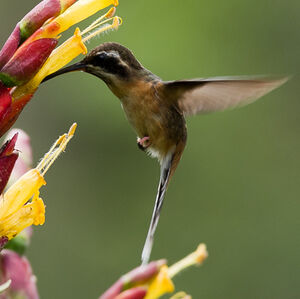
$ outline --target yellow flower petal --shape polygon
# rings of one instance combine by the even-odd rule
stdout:
[[[167,266],[163,266],[160,270],[160,271],[149,286],[147,294],[145,298],[143,299],[156,299],[167,293],[170,293],[174,291],[174,285],[169,276],[168,272],[168,268]]]
[[[36,169],[32,169],[26,173],[9,188],[5,193],[0,203],[0,219],[7,217],[13,214],[23,206],[24,206],[26,202],[30,200],[35,193],[41,188],[41,186],[46,184],[45,180],[40,173]]]
[[[30,37],[26,40],[22,46],[41,38],[55,38],[61,33],[65,31],[75,24],[76,24],[89,17],[101,10],[111,5],[118,6],[118,0],[79,0],[61,14],[52,20],[46,23],[44,27],[41,28],[37,31]]]
[[[0,229],[0,236],[5,236],[9,239],[13,238],[17,234],[27,227],[33,225],[42,225],[45,220],[45,207],[42,199],[38,198],[38,192],[35,199],[32,202],[25,205],[13,214],[1,220]]]
[[[87,50],[85,46],[82,41],[79,28],[76,28],[74,35],[53,51],[43,66],[35,76],[26,84],[15,89],[12,94],[13,100],[17,100],[28,94],[32,94],[38,87],[44,78],[49,74],[54,72],[58,70],[67,64],[79,55],[82,54],[86,54]]]
[[[79,0],[63,13],[56,18],[55,21],[60,27],[58,34],[66,30],[73,25],[85,19],[99,11],[111,5],[118,6],[118,0]]]

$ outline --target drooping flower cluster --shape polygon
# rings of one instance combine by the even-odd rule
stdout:
[[[120,18],[113,16],[115,12],[115,8],[111,8],[106,14],[99,18],[82,33],[77,28],[73,37],[72,37],[54,51],[53,51],[57,45],[60,34],[75,24],[94,14],[100,10],[110,5],[117,6],[119,2],[115,0],[44,0],[31,11],[18,23],[0,52],[0,137],[13,125],[24,107],[29,101],[41,82],[46,76],[62,67],[82,53],[86,54],[87,50],[84,43],[94,36],[111,29],[116,29],[120,24]]]

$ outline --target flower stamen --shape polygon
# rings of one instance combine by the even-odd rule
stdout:
[[[201,265],[206,258],[208,257],[208,253],[205,244],[200,244],[196,250],[178,262],[174,264],[168,268],[168,273],[170,277],[171,278],[172,278],[180,272],[189,267],[195,265]]]
[[[94,37],[99,35],[110,30],[118,29],[118,27],[122,24],[122,20],[120,17],[116,17],[110,18],[101,22],[100,23],[101,16],[99,19],[94,22],[93,26],[88,27],[87,29],[83,31],[82,36],[83,37],[82,41],[85,43]],[[91,30],[95,30],[84,37],[83,34],[85,34],[91,31]],[[110,22],[112,21],[112,23],[110,24],[106,24]]]
[[[111,19],[114,15],[116,11],[116,9],[117,8],[113,7],[112,8],[111,7],[107,13],[103,15],[98,18],[86,28],[83,30],[81,34],[83,35],[94,29],[97,24],[103,20],[106,19]]]
[[[36,168],[41,174],[43,177],[45,174],[57,158],[65,149],[68,143],[72,138],[74,135],[77,125],[75,122],[71,127],[68,133],[61,135],[55,143],[54,143],[50,149],[44,156]]]

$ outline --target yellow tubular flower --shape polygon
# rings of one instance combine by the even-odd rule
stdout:
[[[59,138],[54,144],[35,169],[33,169],[24,174],[21,178],[10,187],[0,199],[0,237],[6,237],[9,239],[13,238],[13,237],[25,228],[33,224],[36,225],[42,225],[45,220],[45,206],[41,198],[39,198],[39,189],[45,184],[44,175],[55,160],[65,149],[67,144],[74,135],[77,125],[73,124],[68,133],[61,136]]]
[[[150,284],[146,297],[143,299],[156,299],[167,293],[170,293],[174,291],[174,285],[169,276],[168,272],[168,268],[167,266],[163,266],[160,270],[160,271],[154,279],[152,283]]]
[[[180,272],[189,267],[195,265],[201,265],[208,256],[207,250],[205,244],[200,244],[196,250],[178,262],[168,268],[167,266],[162,266],[160,271],[154,279],[150,284],[147,293],[146,297],[143,299],[157,299],[166,293],[170,293],[174,291],[174,285],[171,279]],[[179,298],[187,299],[191,298],[189,296],[185,297],[179,297],[184,293],[178,293]]]
[[[45,63],[38,73],[26,84],[16,88],[12,93],[13,101],[19,99],[28,94],[33,94],[44,78],[48,75],[58,70],[66,65],[80,54],[87,54],[87,49],[84,43],[86,43],[91,39],[96,36],[110,30],[118,29],[122,22],[121,18],[117,17],[112,17],[115,12],[115,8],[111,8],[106,14],[100,17],[89,26],[81,33],[79,29],[80,28],[76,28],[74,35],[66,41],[60,46],[52,52],[50,56]]]
[[[59,28],[58,34],[66,30],[73,25],[85,19],[108,6],[112,5],[117,6],[119,1],[115,0],[79,0],[68,9],[62,14],[57,17],[54,21],[58,24],[59,24],[60,30]],[[76,22],[73,21],[76,20]]]
[[[79,0],[57,17],[51,20],[45,24],[42,28],[37,31],[30,37],[26,40],[22,46],[32,42],[35,40],[43,38],[55,38],[61,33],[65,31],[75,24],[80,22],[85,19],[91,16],[101,10],[111,5],[117,6],[119,4],[117,0]]]

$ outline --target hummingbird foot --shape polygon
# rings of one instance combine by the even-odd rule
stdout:
[[[137,140],[137,144],[139,148],[140,149],[144,151],[151,145],[150,137],[146,136],[142,138],[138,138]]]

